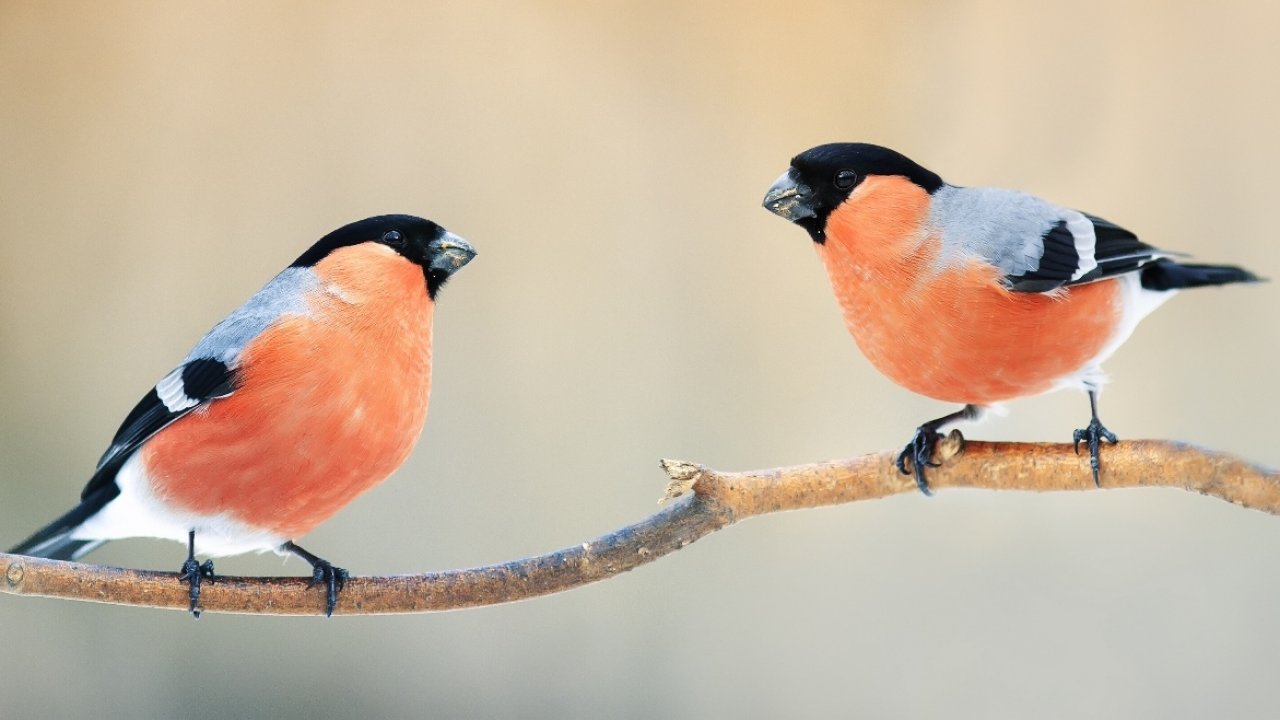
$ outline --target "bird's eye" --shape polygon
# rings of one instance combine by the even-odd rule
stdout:
[[[834,180],[835,186],[843,191],[853,187],[857,180],[857,172],[847,169],[842,169],[836,173]]]
[[[402,236],[400,232],[395,230],[391,230],[382,235],[382,241],[390,245],[399,245],[402,241]]]

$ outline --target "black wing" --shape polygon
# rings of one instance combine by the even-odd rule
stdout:
[[[1135,234],[1102,218],[1084,214],[1091,227],[1094,239],[1093,260],[1097,266],[1075,278],[1081,267],[1081,241],[1087,242],[1087,237],[1079,237],[1070,230],[1066,220],[1059,220],[1042,237],[1043,251],[1037,268],[1015,276],[1005,276],[1010,289],[1021,292],[1047,292],[1060,287],[1091,282],[1136,271],[1156,259],[1174,254],[1159,250],[1140,241]]]
[[[113,481],[120,467],[146,441],[166,426],[211,400],[228,396],[234,391],[235,379],[234,371],[221,361],[207,358],[198,358],[188,362],[168,375],[153,387],[126,417],[98,464],[97,469],[82,492],[82,500]]]

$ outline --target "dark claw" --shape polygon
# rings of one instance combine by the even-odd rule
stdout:
[[[327,561],[320,560],[313,567],[313,576],[308,588],[323,583],[327,588],[325,616],[330,618],[334,611],[338,595],[349,578],[349,572],[342,568],[334,566]]]
[[[347,570],[334,566],[329,562],[309,552],[290,541],[286,541],[279,548],[282,552],[286,552],[296,555],[310,564],[313,569],[313,575],[308,587],[323,583],[326,588],[326,617],[330,617],[335,609],[338,595],[345,585],[350,576]]]
[[[1080,443],[1085,442],[1090,454],[1090,465],[1095,486],[1100,487],[1099,475],[1100,465],[1100,442],[1104,439],[1113,444],[1118,442],[1117,436],[1102,425],[1098,417],[1093,417],[1087,428],[1075,430],[1073,434],[1073,447],[1078,456]]]
[[[931,495],[925,476],[925,467],[940,467],[940,463],[932,462],[935,445],[943,438],[939,433],[925,426],[920,426],[916,431],[912,439],[897,456],[896,465],[900,472],[905,475],[914,475],[918,489],[926,496]],[[911,470],[906,466],[909,459],[911,463]]]
[[[212,560],[207,560],[203,563],[198,563],[193,557],[189,557],[182,565],[179,580],[189,582],[189,595],[190,601],[189,610],[196,619],[200,619],[201,611],[198,607],[201,591],[202,582],[206,580],[211,582],[215,581],[214,566]]]

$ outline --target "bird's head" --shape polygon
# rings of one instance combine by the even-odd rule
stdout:
[[[940,177],[893,150],[875,145],[860,143],[833,143],[814,147],[794,157],[789,168],[768,191],[763,202],[764,207],[775,214],[805,228],[816,243],[825,243],[827,221],[830,214],[848,200],[857,188],[869,177],[902,177],[931,194],[944,185]]]
[[[429,294],[433,298],[450,276],[473,259],[477,252],[468,242],[429,220],[409,215],[394,214],[373,217],[346,225],[326,235],[293,263],[293,267],[310,267],[340,248],[371,242],[387,246],[406,259],[422,268]]]

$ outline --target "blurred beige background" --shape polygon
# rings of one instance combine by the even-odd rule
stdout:
[[[482,253],[446,290],[436,324],[436,385],[425,438],[404,470],[306,539],[305,546],[360,574],[424,571],[496,562],[577,543],[649,514],[664,484],[655,460],[668,455],[741,470],[897,448],[918,422],[952,409],[898,389],[873,371],[847,336],[807,236],[758,207],[764,191],[795,153],[824,141],[865,139],[900,149],[955,183],[1019,187],[1118,221],[1155,244],[1277,276],[1275,168],[1280,164],[1280,11],[1264,3],[756,3],[57,3],[0,1],[0,546],[8,546],[70,506],[120,419],[205,331],[327,230],[383,211],[425,214],[471,240]],[[494,609],[401,618],[284,619],[207,616],[0,596],[2,717],[33,717],[1025,717],[1275,717],[1280,709],[1273,683],[1280,649],[1280,519],[1174,490],[1029,495],[952,491],[752,520],[633,573],[566,594]],[[1154,315],[1110,364],[1102,417],[1122,438],[1175,437],[1276,465],[1277,285],[1190,292]],[[1063,441],[1087,418],[1083,395],[1063,393],[1016,403],[970,437]],[[184,551],[175,544],[129,540],[90,556],[98,562],[176,570]],[[260,556],[219,560],[222,573],[303,574],[302,563]]]

